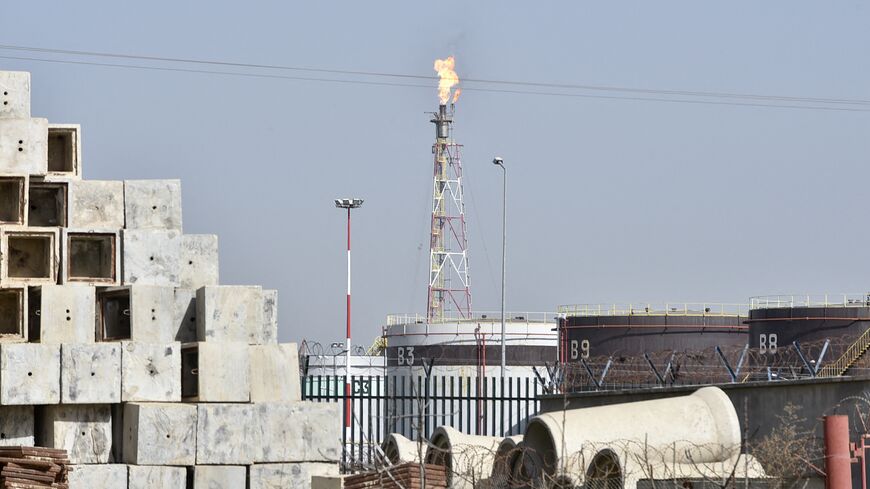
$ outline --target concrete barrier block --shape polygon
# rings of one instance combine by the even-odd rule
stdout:
[[[59,229],[43,227],[43,228],[11,226],[0,227],[0,283],[7,285],[49,285],[58,283],[59,247]]]
[[[27,196],[28,200],[27,211],[27,225],[33,227],[51,227],[55,226],[64,227],[68,225],[68,182],[55,182],[39,181],[34,179],[29,182]]]
[[[121,264],[120,233],[116,230],[91,230],[66,228],[62,230],[61,251],[62,258],[61,279],[63,283],[72,283],[103,286],[116,286],[120,284],[121,270]]]
[[[181,402],[181,364],[180,343],[152,344],[124,341],[122,345],[122,383],[121,398],[122,402],[140,401],[147,402]]]
[[[284,343],[286,344],[263,345],[250,345],[251,387],[251,402],[257,402],[282,401],[289,402],[301,400],[300,376],[299,369],[298,349],[296,343]]]
[[[41,431],[38,435],[38,445],[51,448],[66,449],[71,464],[104,464],[109,462],[112,445],[112,428],[111,407],[107,405],[54,405],[41,408]]]
[[[30,290],[29,298],[31,307],[35,307],[36,311],[30,319],[30,341],[51,344],[59,344],[94,343],[95,339],[94,320],[96,314],[95,303],[95,288],[83,285],[46,285]]]
[[[264,326],[262,288],[258,286],[207,286],[198,289],[196,302],[197,312],[197,337],[198,341],[219,342],[244,342],[255,344],[263,337],[262,331]]]
[[[94,465],[71,465],[68,477],[69,481],[69,487],[73,488],[94,489],[123,489],[127,488],[128,469],[126,464],[96,464]]]
[[[247,473],[247,467],[243,466],[220,466],[198,465],[191,468],[193,485],[190,489],[242,489],[246,487]]]
[[[5,225],[24,225],[28,223],[29,177],[26,175],[6,175],[0,177],[0,224]]]
[[[204,286],[219,285],[219,268],[218,237],[214,235],[183,235],[181,243],[181,286],[194,290]]]
[[[122,268],[124,285],[155,285],[176,287],[180,285],[180,272],[181,238],[179,231],[171,230],[131,230],[125,229],[122,234],[123,238],[123,259]]]
[[[128,340],[145,343],[168,343],[175,339],[177,333],[176,324],[175,290],[171,287],[144,285],[133,285],[126,287],[104,289],[96,296],[99,305],[98,334],[102,340]]]
[[[278,342],[278,291],[273,289],[271,290],[263,290],[264,316],[264,327],[260,338],[259,344],[273,344]]]
[[[194,465],[196,456],[197,407],[193,405],[164,403],[128,403],[124,405],[123,426],[123,455],[125,463],[141,465]]]
[[[0,344],[0,405],[29,405],[56,404],[60,402],[60,345],[26,344]]]
[[[251,375],[249,349],[247,343],[215,343],[197,342],[182,345],[182,397],[187,401],[210,402],[249,402],[251,393]]]
[[[186,477],[187,473],[185,467],[146,466],[130,465],[128,468],[128,482],[127,489],[186,489]]]
[[[341,423],[337,422],[341,419],[340,405],[335,403],[296,402],[294,403],[261,403],[253,404],[254,434],[252,438],[262,441],[254,447],[254,463],[287,462],[337,462],[341,454]]]
[[[125,192],[125,208],[126,228],[131,229],[147,229],[182,230],[182,213],[181,180],[126,180],[124,184]]]
[[[48,146],[47,177],[61,177],[65,179],[81,179],[81,126],[77,124],[53,124],[48,124]]]
[[[332,463],[286,463],[282,464],[264,464],[250,466],[248,489],[282,489],[291,487],[295,489],[311,489],[311,481],[313,476],[339,476],[339,469],[338,464]]]
[[[35,446],[35,439],[34,406],[2,406],[0,409],[0,446]]]
[[[29,72],[4,71],[0,71],[0,118],[5,119],[25,119],[31,117],[31,77]]]
[[[124,187],[122,181],[77,180],[69,182],[69,217],[69,227],[83,229],[116,230],[124,228]]]
[[[197,465],[247,465],[252,464],[256,448],[263,443],[256,435],[258,430],[253,430],[252,405],[248,404],[207,404],[199,403],[197,407],[196,461]]]
[[[62,344],[61,349],[61,404],[112,404],[121,402],[121,345],[117,343],[95,343],[93,344]]]
[[[194,342],[197,340],[196,322],[196,291],[192,289],[180,288],[175,288],[175,321],[176,333],[175,340],[183,343]]]
[[[47,174],[48,148],[47,142],[48,134],[48,120],[39,118],[5,119],[0,117],[0,174],[18,174],[41,175]]]

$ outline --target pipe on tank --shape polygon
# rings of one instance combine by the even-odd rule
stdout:
[[[391,433],[382,444],[382,449],[385,457],[391,464],[395,465],[412,462],[417,464],[421,459],[419,447],[417,442],[413,441],[398,433]]]
[[[472,489],[477,487],[491,476],[495,454],[502,440],[497,437],[466,435],[449,426],[441,426],[434,431],[429,443],[425,458],[425,463],[444,466],[447,474],[447,486],[456,489]]]
[[[848,415],[831,415],[824,417],[825,464],[826,470],[826,489],[851,489],[851,458],[849,442],[849,426]]]
[[[531,419],[524,435],[522,465],[513,467],[514,476],[525,480],[552,481],[564,476],[583,478],[593,460],[604,450],[623,458],[642,459],[649,464],[692,465],[719,463],[726,460],[733,460],[740,455],[741,433],[737,413],[727,395],[718,387],[705,387],[687,396],[544,413]]]

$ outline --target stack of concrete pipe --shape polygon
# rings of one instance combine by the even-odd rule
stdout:
[[[189,235],[182,232],[181,182],[174,180],[87,181],[82,179],[81,129],[75,124],[51,124],[45,119],[30,117],[30,73],[0,71],[0,445],[38,445],[67,450],[74,469],[70,477],[72,488],[248,488],[307,487],[310,474],[337,473],[340,441],[338,405],[301,403],[296,345],[277,343],[277,293],[257,286],[219,285],[218,241],[215,235]]]

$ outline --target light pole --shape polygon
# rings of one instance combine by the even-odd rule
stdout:
[[[502,157],[495,157],[492,162],[503,170],[503,206],[502,210],[503,216],[503,220],[502,259],[502,276],[501,299],[501,378],[505,378],[506,364],[506,351],[505,330],[506,326],[505,309],[505,298],[506,248],[506,170]]]
[[[351,413],[350,399],[351,391],[350,367],[351,359],[351,209],[358,208],[363,204],[363,200],[355,198],[346,198],[342,199],[335,199],[334,201],[336,208],[346,209],[347,213],[347,287],[346,310],[346,335],[345,396],[345,427],[350,427]]]

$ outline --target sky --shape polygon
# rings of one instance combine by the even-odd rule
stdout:
[[[507,310],[552,312],[561,304],[678,301],[742,303],[757,295],[870,291],[868,204],[870,112],[653,101],[624,92],[585,90],[563,96],[566,90],[524,86],[469,83],[457,104],[455,137],[462,143],[474,310],[494,311],[500,308],[501,174],[490,162],[495,154],[504,158],[508,177]],[[172,64],[167,62],[87,57],[0,49],[0,56],[320,78],[316,80],[233,76],[0,58],[0,69],[33,72],[33,116],[83,125],[83,172],[85,179],[182,179],[184,232],[219,234],[222,284],[260,284],[279,291],[279,339],[330,343],[343,339],[345,311],[345,216],[333,206],[333,198],[354,196],[366,201],[353,217],[354,344],[370,345],[389,313],[425,313],[433,131],[427,113],[438,108],[435,80]],[[768,1],[472,2],[204,2],[52,2],[4,2],[0,45],[431,76],[433,59],[454,55],[459,78],[840,99],[870,100],[870,6],[865,2]]]

